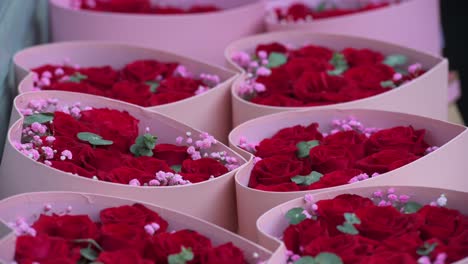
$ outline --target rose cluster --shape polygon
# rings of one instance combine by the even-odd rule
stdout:
[[[425,129],[417,130],[410,126],[400,126],[379,130],[375,128],[364,128],[360,122],[356,120],[345,121],[335,120],[334,123],[342,129],[334,129],[328,134],[319,132],[317,123],[313,123],[307,126],[299,125],[282,129],[271,137],[264,139],[256,146],[254,155],[260,158],[252,169],[248,186],[259,190],[284,192],[321,189],[361,181],[395,169],[412,162],[437,148],[428,146],[424,138],[426,133]]]
[[[110,208],[100,210],[99,222],[95,222],[87,215],[80,215],[44,213],[30,226],[21,219],[9,225],[20,231],[21,227],[34,230],[33,235],[19,234],[16,243],[15,260],[18,264],[35,263],[60,263],[64,264],[87,263],[119,264],[186,263],[214,264],[223,263],[246,263],[242,251],[231,243],[214,246],[209,238],[193,230],[186,229],[170,232],[168,228],[168,222],[162,218],[155,212],[140,204]]]
[[[139,105],[144,107],[160,105],[166,104],[182,100],[205,92],[219,84],[220,80],[218,76],[209,74],[201,74],[197,78],[182,65],[175,63],[165,63],[154,60],[138,60],[126,65],[123,69],[117,70],[109,66],[95,67],[81,67],[78,65],[70,65],[69,61],[62,65],[45,65],[32,69],[35,73],[35,90],[56,90],[85,93],[95,95],[103,96]]]
[[[350,264],[373,264],[388,263],[411,264],[436,264],[451,263],[468,256],[468,216],[462,214],[457,210],[452,210],[436,204],[423,206],[415,202],[409,201],[409,195],[397,195],[391,188],[387,194],[377,190],[371,199],[357,195],[348,194],[340,195],[332,199],[322,200],[315,203],[310,199],[306,203],[306,208],[294,208],[286,215],[291,224],[284,231],[282,238],[288,250],[288,256],[294,261],[305,256],[315,256],[323,252],[333,253],[340,257],[343,263]]]
[[[380,8],[388,6],[393,3],[397,3],[402,2],[399,0],[382,0],[378,1],[351,1],[353,4],[347,3],[341,4],[331,3],[334,1],[323,1],[312,7],[304,3],[299,2],[293,3],[283,8],[279,7],[272,9],[270,16],[274,18],[274,21],[281,22],[288,22],[311,21],[317,19],[329,18],[339,16],[352,14]]]
[[[247,71],[249,77],[239,85],[238,94],[245,99],[256,104],[272,106],[295,107],[316,106],[340,103],[361,99],[387,92],[419,76],[425,72],[419,63],[407,65],[407,57],[397,54],[386,56],[379,52],[368,49],[346,48],[338,52],[325,47],[314,45],[307,45],[298,49],[275,42],[273,43],[257,45],[254,56],[244,52],[233,53],[232,60]]]
[[[218,143],[214,138],[206,133],[202,133],[199,137],[187,137],[188,145],[183,145],[182,140],[177,140],[178,145],[163,143],[157,143],[157,137],[150,134],[148,128],[144,135],[139,134],[138,125],[139,121],[128,113],[104,108],[83,110],[75,106],[65,112],[57,110],[47,113],[34,113],[25,117],[21,143],[17,141],[16,148],[24,154],[35,160],[43,163],[56,169],[92,179],[122,184],[158,186],[181,185],[200,182],[223,175],[236,167],[239,161],[223,152],[208,153],[209,148]],[[46,106],[37,103],[36,107],[51,109],[50,105]]]
[[[161,15],[168,14],[191,14],[212,12],[216,12],[221,10],[220,8],[214,5],[193,5],[187,8],[183,8],[171,5],[153,5],[150,0],[74,0],[71,2],[72,8],[95,11],[108,12],[128,13],[145,14],[157,14]]]

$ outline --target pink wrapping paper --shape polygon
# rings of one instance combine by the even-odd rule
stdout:
[[[299,31],[295,32],[279,32],[259,35],[245,38],[230,44],[225,51],[226,57],[232,68],[243,70],[230,59],[236,51],[244,51],[252,53],[258,44],[277,41],[287,44],[299,45],[311,43],[328,47],[333,49],[340,50],[346,47],[363,48],[370,48],[381,52],[387,55],[392,54],[398,54],[407,55],[409,62],[420,62],[428,71],[418,78],[391,91],[374,96],[354,101],[331,105],[310,107],[283,107],[265,106],[254,104],[243,99],[237,93],[240,81],[245,78],[245,74],[234,82],[231,91],[232,97],[233,123],[234,127],[248,120],[265,115],[286,111],[306,109],[315,109],[319,110],[335,108],[341,109],[354,108],[373,109],[395,111],[420,115],[444,120],[448,118],[447,100],[448,72],[448,63],[446,59],[395,45],[363,38],[338,35],[305,32]]]
[[[136,201],[109,196],[104,196],[93,194],[69,192],[41,192],[39,193],[28,193],[15,196],[0,201],[0,223],[6,223],[17,220],[17,217],[24,217],[29,224],[34,221],[35,217],[42,212],[45,204],[50,204],[52,207],[52,211],[64,211],[68,206],[72,206],[72,210],[71,214],[87,214],[94,220],[99,220],[99,211],[105,208],[132,204]],[[215,245],[231,242],[241,249],[249,263],[255,263],[256,260],[265,260],[269,258],[271,254],[269,251],[228,231],[197,218],[168,209],[152,204],[145,203],[144,205],[156,212],[169,223],[169,230],[192,229],[210,238]],[[7,233],[0,233],[0,262],[12,263],[15,249],[15,235],[11,231]],[[254,253],[258,254],[260,258],[253,258]]]
[[[286,263],[285,253],[286,249],[283,243],[278,238],[289,224],[284,216],[287,211],[292,208],[303,206],[303,198],[298,198],[293,200],[283,203],[271,209],[260,217],[257,222],[258,233],[260,244],[273,251],[276,251],[268,263]],[[453,209],[459,210],[466,215],[468,212],[466,205],[468,198],[468,192],[455,191],[447,189],[418,187],[404,186],[393,186],[396,192],[410,195],[410,200],[423,204],[427,204],[436,199],[443,193],[448,199],[447,207]],[[331,199],[341,194],[356,194],[367,197],[371,197],[373,192],[378,189],[385,190],[390,186],[383,185],[381,186],[358,188],[350,188],[346,190],[340,190],[320,193],[312,195],[316,201],[327,199]],[[456,262],[456,264],[464,264],[468,263],[468,258]]]
[[[264,0],[226,0],[222,1],[206,0],[202,3],[210,3],[226,9],[222,11],[202,14],[176,15],[148,15],[128,14],[74,10],[68,7],[69,0],[50,0],[51,32],[53,42],[75,40],[106,40],[127,42],[175,52],[220,65],[224,65],[223,52],[226,45],[233,40],[249,35],[262,32],[264,28],[264,21],[265,5]]]
[[[201,95],[188,98],[184,100],[164,105],[148,107],[150,111],[157,111],[199,129],[209,132],[224,142],[231,128],[230,87],[236,76],[234,72],[185,57],[163,51],[124,44],[105,42],[64,42],[37,46],[18,52],[13,59],[15,66],[16,81],[19,86],[19,93],[32,91],[32,81],[28,80],[20,84],[21,80],[26,77],[30,69],[46,64],[61,64],[65,58],[69,58],[71,63],[86,67],[109,65],[115,68],[121,68],[133,61],[141,59],[154,59],[165,62],[178,62],[185,66],[194,74],[207,73],[218,75],[221,80],[220,84]]]
[[[330,33],[345,34],[376,39],[387,42],[392,43],[435,54],[441,54],[442,50],[442,41],[439,12],[439,0],[409,0],[402,3],[390,6],[353,14],[329,18],[315,20],[308,22],[289,24],[291,23],[283,24],[274,23],[270,20],[266,18],[266,22],[267,31],[306,30],[309,32],[323,32]],[[284,6],[290,3],[301,1],[295,0],[277,0],[269,4],[269,9],[279,5]]]
[[[40,92],[27,92],[18,96],[14,102],[13,116],[21,117],[10,127],[0,169],[1,180],[0,189],[0,198],[20,193],[38,191],[72,191],[96,193],[116,196],[158,204],[165,207],[179,210],[183,212],[203,219],[231,230],[235,230],[236,222],[235,200],[234,179],[235,170],[217,178],[200,183],[183,186],[161,187],[137,187],[94,180],[74,175],[60,171],[33,160],[20,153],[13,145],[13,141],[20,141],[23,120],[17,109],[24,108],[31,99],[40,99],[55,98],[59,99],[59,105],[70,105],[78,101],[84,106],[99,107],[105,107],[128,112],[140,121],[139,126],[141,134],[145,132],[145,128],[149,127],[158,137],[158,143],[175,143],[175,138],[189,131],[194,135],[199,135],[199,131],[159,113],[148,111],[141,107],[102,97],[68,92],[50,91],[42,91]],[[245,163],[244,159],[222,143],[213,146],[212,151],[226,151],[230,155],[238,158],[241,164]]]
[[[400,113],[370,110],[312,110],[280,113],[251,120],[237,127],[231,132],[229,137],[232,148],[247,158],[252,156],[237,147],[240,137],[245,136],[250,143],[260,142],[264,138],[270,137],[280,129],[300,124],[305,125],[315,122],[319,123],[320,131],[329,131],[331,120],[336,119],[348,119],[351,115],[368,127],[389,128],[395,126],[406,126],[411,125],[416,129],[427,129],[425,138],[429,145],[439,146],[439,149],[411,163],[392,171],[382,174],[377,177],[351,184],[317,190],[308,192],[316,192],[340,190],[356,187],[404,184],[410,186],[420,186],[437,187],[463,191],[468,191],[468,182],[465,177],[468,166],[465,160],[468,151],[465,146],[468,145],[468,129],[462,126],[424,117]],[[247,165],[238,171],[235,178],[238,214],[239,234],[255,241],[256,237],[255,228],[255,222],[260,215],[269,209],[286,201],[303,196],[308,191],[292,192],[268,192],[252,189],[247,187],[254,161],[250,160]]]

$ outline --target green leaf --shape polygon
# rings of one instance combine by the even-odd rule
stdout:
[[[331,75],[340,75],[346,71],[349,67],[345,57],[342,53],[336,52],[333,55],[332,59],[330,61],[330,65],[331,63],[334,67],[334,70],[332,70],[328,71],[328,74]]]
[[[267,66],[269,68],[279,67],[287,62],[287,58],[285,54],[281,53],[273,52],[271,52],[268,59],[269,62]]]
[[[91,139],[90,141],[89,139],[89,143],[96,146],[105,146],[112,145],[113,143],[113,141],[101,139]]]
[[[292,178],[291,177],[291,181],[292,181],[299,185],[309,186],[310,185],[313,183],[318,182],[323,176],[324,175],[320,173],[315,171],[312,171],[309,175],[305,176],[303,176],[299,175]]]
[[[341,225],[339,225],[338,224],[337,229],[343,233],[352,235],[356,235],[360,233],[359,232],[355,227],[354,225],[347,222],[346,222]]]
[[[326,1],[321,1],[323,2],[319,3],[315,9],[316,12],[322,12],[326,10]]]
[[[84,248],[80,249],[80,253],[82,257],[86,259],[86,260],[93,261],[97,259],[99,255],[95,250],[89,247],[88,248]]]
[[[351,224],[361,224],[361,220],[355,215],[357,214],[351,213],[344,213],[344,215],[345,221]]]
[[[390,55],[386,57],[383,63],[391,67],[395,67],[397,66],[404,65],[407,61],[407,57],[403,55],[397,54],[393,54],[395,55]]]
[[[41,124],[53,121],[54,117],[54,113],[37,113],[39,114],[35,114],[28,116],[25,117],[24,120],[23,124],[27,126],[28,126],[36,122]]]
[[[419,211],[422,207],[422,205],[418,203],[409,201],[411,202],[407,202],[403,207],[404,211],[404,213],[409,214],[415,213]]]
[[[150,157],[153,156],[153,149],[154,149],[156,145],[157,137],[152,135],[148,133],[145,134],[137,137],[134,144],[130,147],[130,152],[135,156],[137,157],[142,156],[146,156]]]
[[[170,166],[172,170],[173,170],[177,173],[181,172],[182,165],[178,164],[179,165],[174,165]]]
[[[150,90],[152,93],[156,93],[158,88],[160,85],[160,83],[155,81],[148,81],[144,84],[148,84],[146,85],[150,86]]]
[[[303,214],[304,208],[300,207],[296,207],[298,208],[293,208],[289,210],[286,214],[286,218],[288,219],[290,224],[298,224],[307,218],[306,215]]]
[[[146,133],[143,137],[143,142],[146,148],[150,149],[154,149],[156,145],[157,137],[154,136],[148,133]]]
[[[81,132],[77,133],[77,136],[80,140],[85,141],[95,146],[105,146],[112,145],[113,143],[113,141],[108,140],[104,140],[101,136],[90,132]]]
[[[343,264],[343,262],[341,258],[337,255],[332,253],[326,252],[322,252],[315,257],[315,263],[320,264]]]
[[[430,255],[431,252],[437,247],[438,243],[436,242],[430,244],[426,242],[425,241],[424,245],[417,250],[417,254],[421,256],[426,256]]]
[[[88,78],[87,76],[82,74],[78,72],[74,73],[73,75],[69,76],[69,77],[68,81],[70,82],[79,83],[83,80],[84,80]]]
[[[304,158],[309,156],[309,153],[311,149],[319,145],[319,141],[317,140],[314,140],[310,141],[302,141],[296,144],[297,149],[296,154],[297,157],[300,158]]]
[[[95,240],[91,239],[76,239],[71,242],[78,243],[87,243],[94,246],[95,247],[99,250],[101,251],[105,251],[103,249]]]
[[[317,263],[313,257],[309,256],[306,256],[302,257],[293,263],[296,264],[315,264]]]
[[[389,81],[383,81],[380,83],[381,87],[386,88],[396,88],[396,87],[395,83],[391,80],[387,80]]]
[[[186,248],[182,246],[182,248],[181,252],[177,254],[173,254],[168,256],[168,263],[171,264],[185,264],[189,261],[193,260],[194,259],[194,255],[191,249],[192,248]]]

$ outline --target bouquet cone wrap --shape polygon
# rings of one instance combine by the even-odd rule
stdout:
[[[336,119],[346,119],[350,117],[354,117],[367,127],[390,128],[396,126],[412,126],[416,129],[426,129],[425,140],[432,146],[441,147],[419,159],[399,168],[372,178],[354,183],[311,191],[283,192],[267,192],[247,187],[254,163],[252,159],[236,173],[236,188],[238,215],[239,233],[253,240],[256,240],[255,222],[260,215],[274,206],[295,198],[302,197],[307,193],[313,193],[336,190],[345,190],[351,187],[355,187],[404,184],[410,186],[420,186],[437,187],[463,191],[468,190],[468,181],[466,181],[466,172],[468,168],[464,159],[468,153],[465,147],[468,142],[468,131],[465,127],[438,120],[402,113],[371,110],[328,110],[312,110],[280,113],[251,120],[235,128],[230,135],[230,145],[237,151],[247,157],[249,153],[237,147],[239,140],[243,135],[250,142],[259,142],[263,139],[271,137],[280,129],[297,125],[308,125],[315,122],[319,124],[320,131],[331,131],[331,120]]]
[[[286,263],[286,259],[285,255],[286,249],[283,243],[279,238],[282,234],[289,224],[285,217],[285,213],[292,208],[296,207],[300,207],[304,205],[303,198],[297,198],[279,205],[269,210],[260,217],[257,222],[258,233],[260,244],[273,251],[275,251],[269,263]],[[406,186],[397,186],[392,186],[397,193],[403,193],[410,196],[410,200],[422,204],[428,204],[439,197],[442,193],[448,198],[447,208],[459,210],[463,214],[468,214],[466,203],[468,196],[467,192],[456,191],[448,189],[420,187]],[[356,194],[365,197],[372,197],[372,193],[379,189],[384,190],[389,188],[390,186],[382,185],[383,186],[352,188],[344,190],[338,190],[318,193],[313,195],[315,201],[330,199],[342,194]],[[463,264],[468,263],[468,258],[455,262],[457,264]]]
[[[243,70],[231,60],[232,55],[239,51],[253,53],[257,44],[276,42],[298,46],[305,44],[311,44],[328,47],[334,50],[341,50],[346,47],[361,48],[369,48],[381,52],[385,55],[400,54],[407,56],[409,62],[418,62],[428,71],[421,76],[388,92],[358,100],[343,103],[310,107],[284,107],[266,106],[252,103],[241,98],[238,93],[240,83],[246,78],[245,74],[235,81],[231,89],[232,97],[233,125],[236,126],[246,121],[257,117],[280,112],[304,109],[315,109],[320,110],[334,108],[344,109],[349,108],[359,108],[396,111],[431,117],[444,120],[448,118],[447,102],[448,92],[448,63],[446,59],[411,49],[379,41],[357,37],[296,31],[297,32],[280,32],[258,35],[239,40],[227,47],[225,55],[232,68]]]
[[[15,235],[12,231],[7,229],[6,223],[14,221],[19,217],[24,217],[29,224],[42,212],[45,204],[50,204],[53,211],[65,211],[69,205],[73,208],[71,214],[88,214],[93,221],[99,220],[99,214],[100,210],[111,207],[116,207],[124,205],[131,205],[138,201],[109,196],[105,196],[93,194],[69,192],[39,192],[37,193],[28,193],[10,197],[0,202],[0,220],[5,228],[0,230],[8,232],[0,232],[0,263],[10,263],[14,260],[15,244]],[[142,203],[147,207],[156,212],[169,223],[169,230],[190,229],[194,230],[210,238],[215,245],[231,242],[243,251],[246,258],[250,263],[254,263],[256,259],[253,258],[254,253],[258,253],[260,259],[266,260],[270,257],[271,253],[265,249],[232,233],[210,223],[195,217],[152,204]]]
[[[53,168],[29,158],[21,153],[14,147],[13,142],[20,140],[23,122],[23,118],[19,113],[18,109],[24,108],[30,100],[39,99],[55,98],[59,100],[59,105],[70,105],[78,101],[84,106],[89,106],[95,108],[108,108],[127,112],[139,120],[140,135],[145,133],[146,126],[158,136],[158,143],[175,143],[175,138],[188,132],[198,136],[199,131],[159,113],[153,112],[137,106],[102,97],[77,93],[54,91],[42,91],[40,92],[26,92],[16,98],[14,103],[13,116],[21,116],[9,129],[8,137],[0,170],[0,197],[4,197],[25,192],[44,191],[72,191],[96,193],[116,196],[158,204],[165,207],[179,210],[183,212],[203,219],[231,230],[235,230],[236,224],[234,179],[235,170],[214,179],[199,183],[182,186],[152,187],[139,187],[94,180],[64,172]],[[241,164],[245,162],[243,158],[220,142],[209,150],[216,151],[226,151],[229,155],[237,158]]]

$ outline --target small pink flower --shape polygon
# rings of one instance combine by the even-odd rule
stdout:
[[[132,186],[141,186],[141,184],[139,180],[137,179],[132,179],[131,181],[130,179],[129,185]]]

